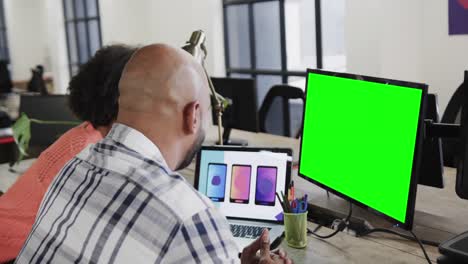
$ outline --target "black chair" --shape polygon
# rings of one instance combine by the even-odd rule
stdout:
[[[302,89],[287,85],[275,85],[270,89],[265,98],[259,111],[259,116],[260,122],[259,126],[261,132],[280,135],[290,137],[294,137],[298,138],[301,132],[303,110],[305,99],[305,95]]]
[[[6,112],[0,111],[0,163],[5,163],[7,162],[11,164],[16,160],[17,154],[17,148],[13,136],[11,129],[12,122],[10,118]]]
[[[79,123],[80,121],[74,115],[68,106],[68,95],[34,95],[22,94],[20,101],[20,108],[19,112],[27,114],[29,118],[50,121],[70,121]],[[44,150],[52,144],[63,134],[74,126],[73,124],[57,124],[51,125],[32,123],[31,126],[31,134],[30,147],[28,151],[29,157],[36,157]]]
[[[441,120],[441,123],[460,123],[461,112],[461,108],[463,104],[464,97],[463,92],[463,85],[468,85],[468,71],[465,72],[464,82],[460,85],[452,96],[446,108]],[[444,165],[451,167],[456,167],[458,157],[459,147],[458,149],[459,144],[458,139],[450,138],[442,138],[442,144],[444,161]]]
[[[42,95],[48,95],[48,92],[43,78],[44,68],[42,65],[37,65],[35,68],[31,69],[32,76],[29,82],[28,83],[27,88],[28,92],[38,92]]]
[[[13,86],[9,70],[8,69],[8,65],[7,61],[3,60],[0,60],[0,94],[3,93],[10,93],[12,90]]]
[[[246,145],[249,143],[244,140],[236,139],[231,139],[230,136],[231,128],[254,132],[258,132],[257,100],[257,93],[254,79],[240,78],[218,78],[212,77],[211,79],[216,90],[219,94],[231,100],[232,104],[227,108],[223,114],[223,128],[224,126],[223,140],[225,145]],[[215,110],[213,108],[213,120],[215,125],[217,125],[217,115]]]

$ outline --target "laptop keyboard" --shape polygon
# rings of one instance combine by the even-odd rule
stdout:
[[[252,238],[254,239],[260,236],[263,230],[263,229],[268,228],[266,229],[271,230],[271,228],[266,227],[254,226],[242,225],[234,224],[230,224],[231,231],[234,237],[245,238]]]

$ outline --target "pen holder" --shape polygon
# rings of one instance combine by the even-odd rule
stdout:
[[[285,236],[288,246],[295,248],[305,248],[307,245],[307,215],[308,211],[303,213],[284,213],[284,218]]]

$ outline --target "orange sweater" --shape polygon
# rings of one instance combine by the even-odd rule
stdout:
[[[94,129],[90,123],[86,122],[63,134],[58,140],[42,153],[29,169],[22,175],[17,180],[0,199],[0,263],[2,263],[16,258],[30,231],[33,224],[42,199],[49,185],[64,165],[88,145],[95,143],[102,139],[100,132]]]

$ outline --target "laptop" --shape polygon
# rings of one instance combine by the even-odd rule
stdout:
[[[197,157],[195,179],[195,188],[208,197],[228,220],[236,243],[240,251],[260,236],[263,229],[268,227],[270,235],[270,241],[274,242],[282,236],[284,230],[283,221],[283,211],[275,193],[285,192],[291,176],[292,149],[268,148],[233,147],[224,146],[203,146]]]

